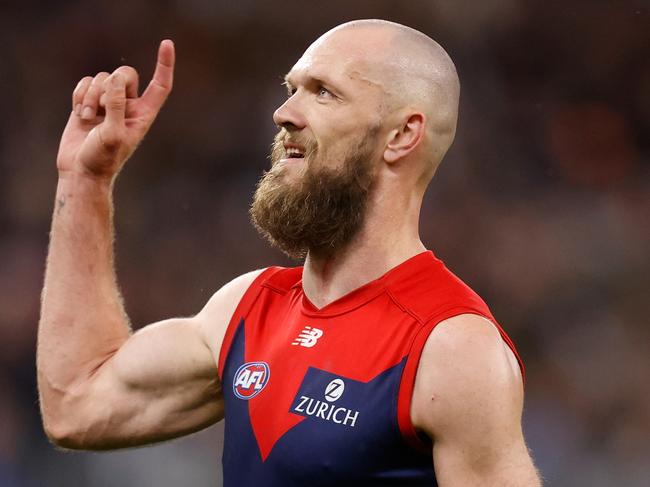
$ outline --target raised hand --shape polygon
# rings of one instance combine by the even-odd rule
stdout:
[[[122,66],[110,74],[106,72],[98,73],[94,78],[89,76],[82,78],[72,94],[72,110],[61,140],[57,160],[58,176],[82,175],[110,180],[117,174],[147,132],[160,110],[172,88],[175,57],[174,45],[171,40],[163,40],[159,48],[156,68],[153,77],[142,96],[138,97],[138,74],[132,67]]]

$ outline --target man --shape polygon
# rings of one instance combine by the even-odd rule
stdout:
[[[418,236],[418,217],[424,191],[454,137],[460,88],[453,63],[439,45],[420,32],[394,23],[374,20],[349,22],[329,31],[310,46],[286,77],[289,98],[273,115],[278,128],[270,170],[260,181],[251,210],[254,223],[269,240],[291,256],[305,256],[304,268],[271,268],[242,275],[218,290],[196,317],[166,320],[131,333],[116,284],[113,262],[112,189],[115,177],[151,125],[172,87],[174,52],[172,41],[161,42],[154,78],[139,98],[135,69],[127,67],[81,79],[72,96],[72,109],[57,158],[59,177],[39,327],[38,376],[45,431],[54,442],[66,448],[107,449],[145,444],[195,432],[225,417],[224,482],[227,486],[351,485],[536,486],[540,483],[522,436],[523,377],[513,346],[482,301],[425,248]]]

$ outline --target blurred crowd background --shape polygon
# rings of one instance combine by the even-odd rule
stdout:
[[[70,109],[70,93],[80,77],[127,64],[135,66],[146,84],[152,72],[158,41],[169,36],[177,43],[177,67],[174,91],[149,135],[121,175],[116,187],[117,267],[127,309],[136,328],[163,318],[196,313],[217,288],[240,273],[262,266],[291,263],[260,239],[248,222],[247,209],[257,178],[268,165],[267,152],[276,130],[270,116],[286,95],[280,79],[318,35],[347,19],[377,17],[405,23],[436,38],[455,59],[463,86],[458,137],[429,190],[420,223],[425,243],[484,297],[518,345],[528,370],[524,424],[529,446],[548,486],[650,486],[650,311],[649,307],[650,239],[650,5],[648,1],[466,0],[330,0],[326,2],[243,0],[132,0],[128,2],[25,0],[0,4],[0,338],[0,486],[221,486],[220,458],[222,424],[183,440],[148,448],[112,453],[74,453],[57,450],[48,443],[41,429],[35,381],[35,341],[41,287],[56,180],[55,159],[58,141]]]

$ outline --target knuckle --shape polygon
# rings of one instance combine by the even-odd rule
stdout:
[[[122,97],[111,97],[113,98],[109,98],[106,102],[106,107],[112,110],[119,110],[124,111],[126,104],[126,100]]]
[[[86,92],[83,98],[83,101],[84,105],[92,104],[98,97],[97,92],[97,90],[90,87]]]
[[[109,76],[109,73],[105,72],[99,72],[93,79],[92,84],[93,86],[100,85],[102,84],[105,79]]]
[[[137,76],[138,74],[136,70],[131,66],[126,65],[122,65],[115,70],[114,73],[118,72],[128,76]]]
[[[122,77],[125,83],[125,86],[127,97],[137,97],[137,94],[139,82],[139,75],[136,69],[130,66],[123,65],[115,70],[112,76],[118,74]]]
[[[107,77],[109,73],[102,72],[97,75],[93,78],[91,83],[86,92],[84,97],[84,101],[92,101],[98,99],[104,91],[104,81]]]
[[[79,80],[75,88],[75,90],[77,90],[88,84],[93,78],[89,76],[85,76]]]
[[[73,94],[78,95],[84,92],[87,88],[87,87],[92,80],[93,78],[89,76],[86,76],[79,81],[73,91]]]

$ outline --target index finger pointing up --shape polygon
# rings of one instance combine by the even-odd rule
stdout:
[[[159,111],[171,90],[173,83],[173,76],[175,60],[175,51],[173,42],[167,38],[161,42],[158,52],[157,62],[153,77],[142,96],[143,103],[156,112]]]

